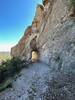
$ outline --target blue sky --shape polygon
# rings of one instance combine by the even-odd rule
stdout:
[[[10,52],[10,48],[18,42],[21,37],[22,37],[25,30],[27,26],[31,25],[33,18],[35,14],[36,7],[39,2],[40,4],[42,0],[0,0],[0,51],[7,51],[9,50]]]

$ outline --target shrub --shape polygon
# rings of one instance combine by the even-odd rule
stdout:
[[[12,80],[11,79],[7,79],[4,83],[0,84],[0,92],[7,88],[11,88],[12,86]]]
[[[75,0],[70,0],[71,5],[72,15],[70,16],[75,16]]]
[[[12,58],[11,60],[3,61],[1,65],[0,66],[0,85],[2,83],[9,78],[13,77],[15,74],[19,72],[22,68],[27,66],[25,62],[27,61],[22,61],[21,59],[17,58]]]
[[[75,7],[75,0],[70,0],[71,4],[71,5]]]

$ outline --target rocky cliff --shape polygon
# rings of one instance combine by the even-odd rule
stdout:
[[[60,59],[61,57],[62,59],[62,55],[66,55],[66,57],[69,56],[70,52],[67,51],[66,47],[72,45],[66,44],[73,41],[74,41],[74,30],[75,32],[74,27],[75,27],[74,24],[74,18],[68,16],[70,16],[70,11],[73,11],[69,9],[73,8],[71,7],[70,6],[70,0],[43,0],[43,5],[37,5],[35,16],[33,20],[32,25],[27,28],[24,34],[24,35],[16,46],[11,49],[11,55],[14,57],[21,57],[23,59],[27,59],[31,58],[31,52],[37,50],[38,50],[40,55],[39,58],[41,60],[49,64],[50,64],[52,58],[53,59],[58,59],[53,57],[55,56],[59,56],[61,55]],[[66,48],[65,49],[65,50],[62,49]]]
[[[16,46],[11,49],[11,55],[14,57],[20,57],[21,59],[25,59],[29,60],[31,57],[33,58],[31,54],[34,54],[31,52],[35,51],[38,52],[40,62],[30,64],[28,68],[27,69],[23,69],[20,74],[21,74],[14,82],[13,80],[12,88],[6,90],[1,93],[0,94],[0,100],[75,100],[75,11],[74,6],[72,6],[70,1],[73,1],[71,0],[41,0],[43,1],[43,5],[38,5],[36,9],[36,13],[31,26],[28,27],[25,32],[24,35]]]
[[[43,14],[43,11],[44,9],[42,5],[37,5],[35,16],[31,26],[28,26],[24,34],[24,35],[21,39],[16,46],[11,49],[11,55],[14,57],[19,57],[29,59],[31,54],[31,52],[33,49],[37,49],[35,48],[36,46],[36,39],[39,34],[39,31],[41,26]]]
[[[53,68],[58,70],[64,69],[64,68],[70,71],[71,71],[72,67],[73,69],[75,65],[75,32],[75,14],[72,9],[73,8],[71,4],[70,0],[43,0],[43,5],[38,5],[37,7],[35,16],[31,26],[27,28],[27,29],[24,34],[24,35],[17,45],[11,49],[11,52],[12,56],[18,56],[22,58],[23,59],[27,59],[31,58],[31,52],[34,51],[38,51],[39,53],[39,60],[44,62],[51,66]]]

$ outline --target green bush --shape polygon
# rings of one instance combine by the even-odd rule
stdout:
[[[70,0],[71,4],[72,13],[75,15],[75,0]]]
[[[6,81],[1,84],[0,85],[0,92],[7,88],[12,87],[12,80],[11,79],[7,79]]]
[[[75,9],[75,0],[70,0],[72,7],[73,5]]]
[[[3,61],[1,65],[0,66],[0,83],[1,83],[10,77],[12,77],[22,69],[22,68],[27,66],[26,63],[26,61],[22,61],[21,59],[17,58],[12,58],[11,60]]]
[[[12,82],[13,77],[19,72],[22,68],[27,66],[27,62],[25,61],[20,60],[22,59],[16,58],[12,58],[11,60],[3,61],[1,65],[0,66],[0,91],[1,91],[10,86]]]

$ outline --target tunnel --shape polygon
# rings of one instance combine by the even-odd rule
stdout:
[[[35,62],[39,60],[39,48],[38,50],[36,40],[37,36],[35,36],[32,40],[30,44],[31,54],[31,61],[34,62]]]

